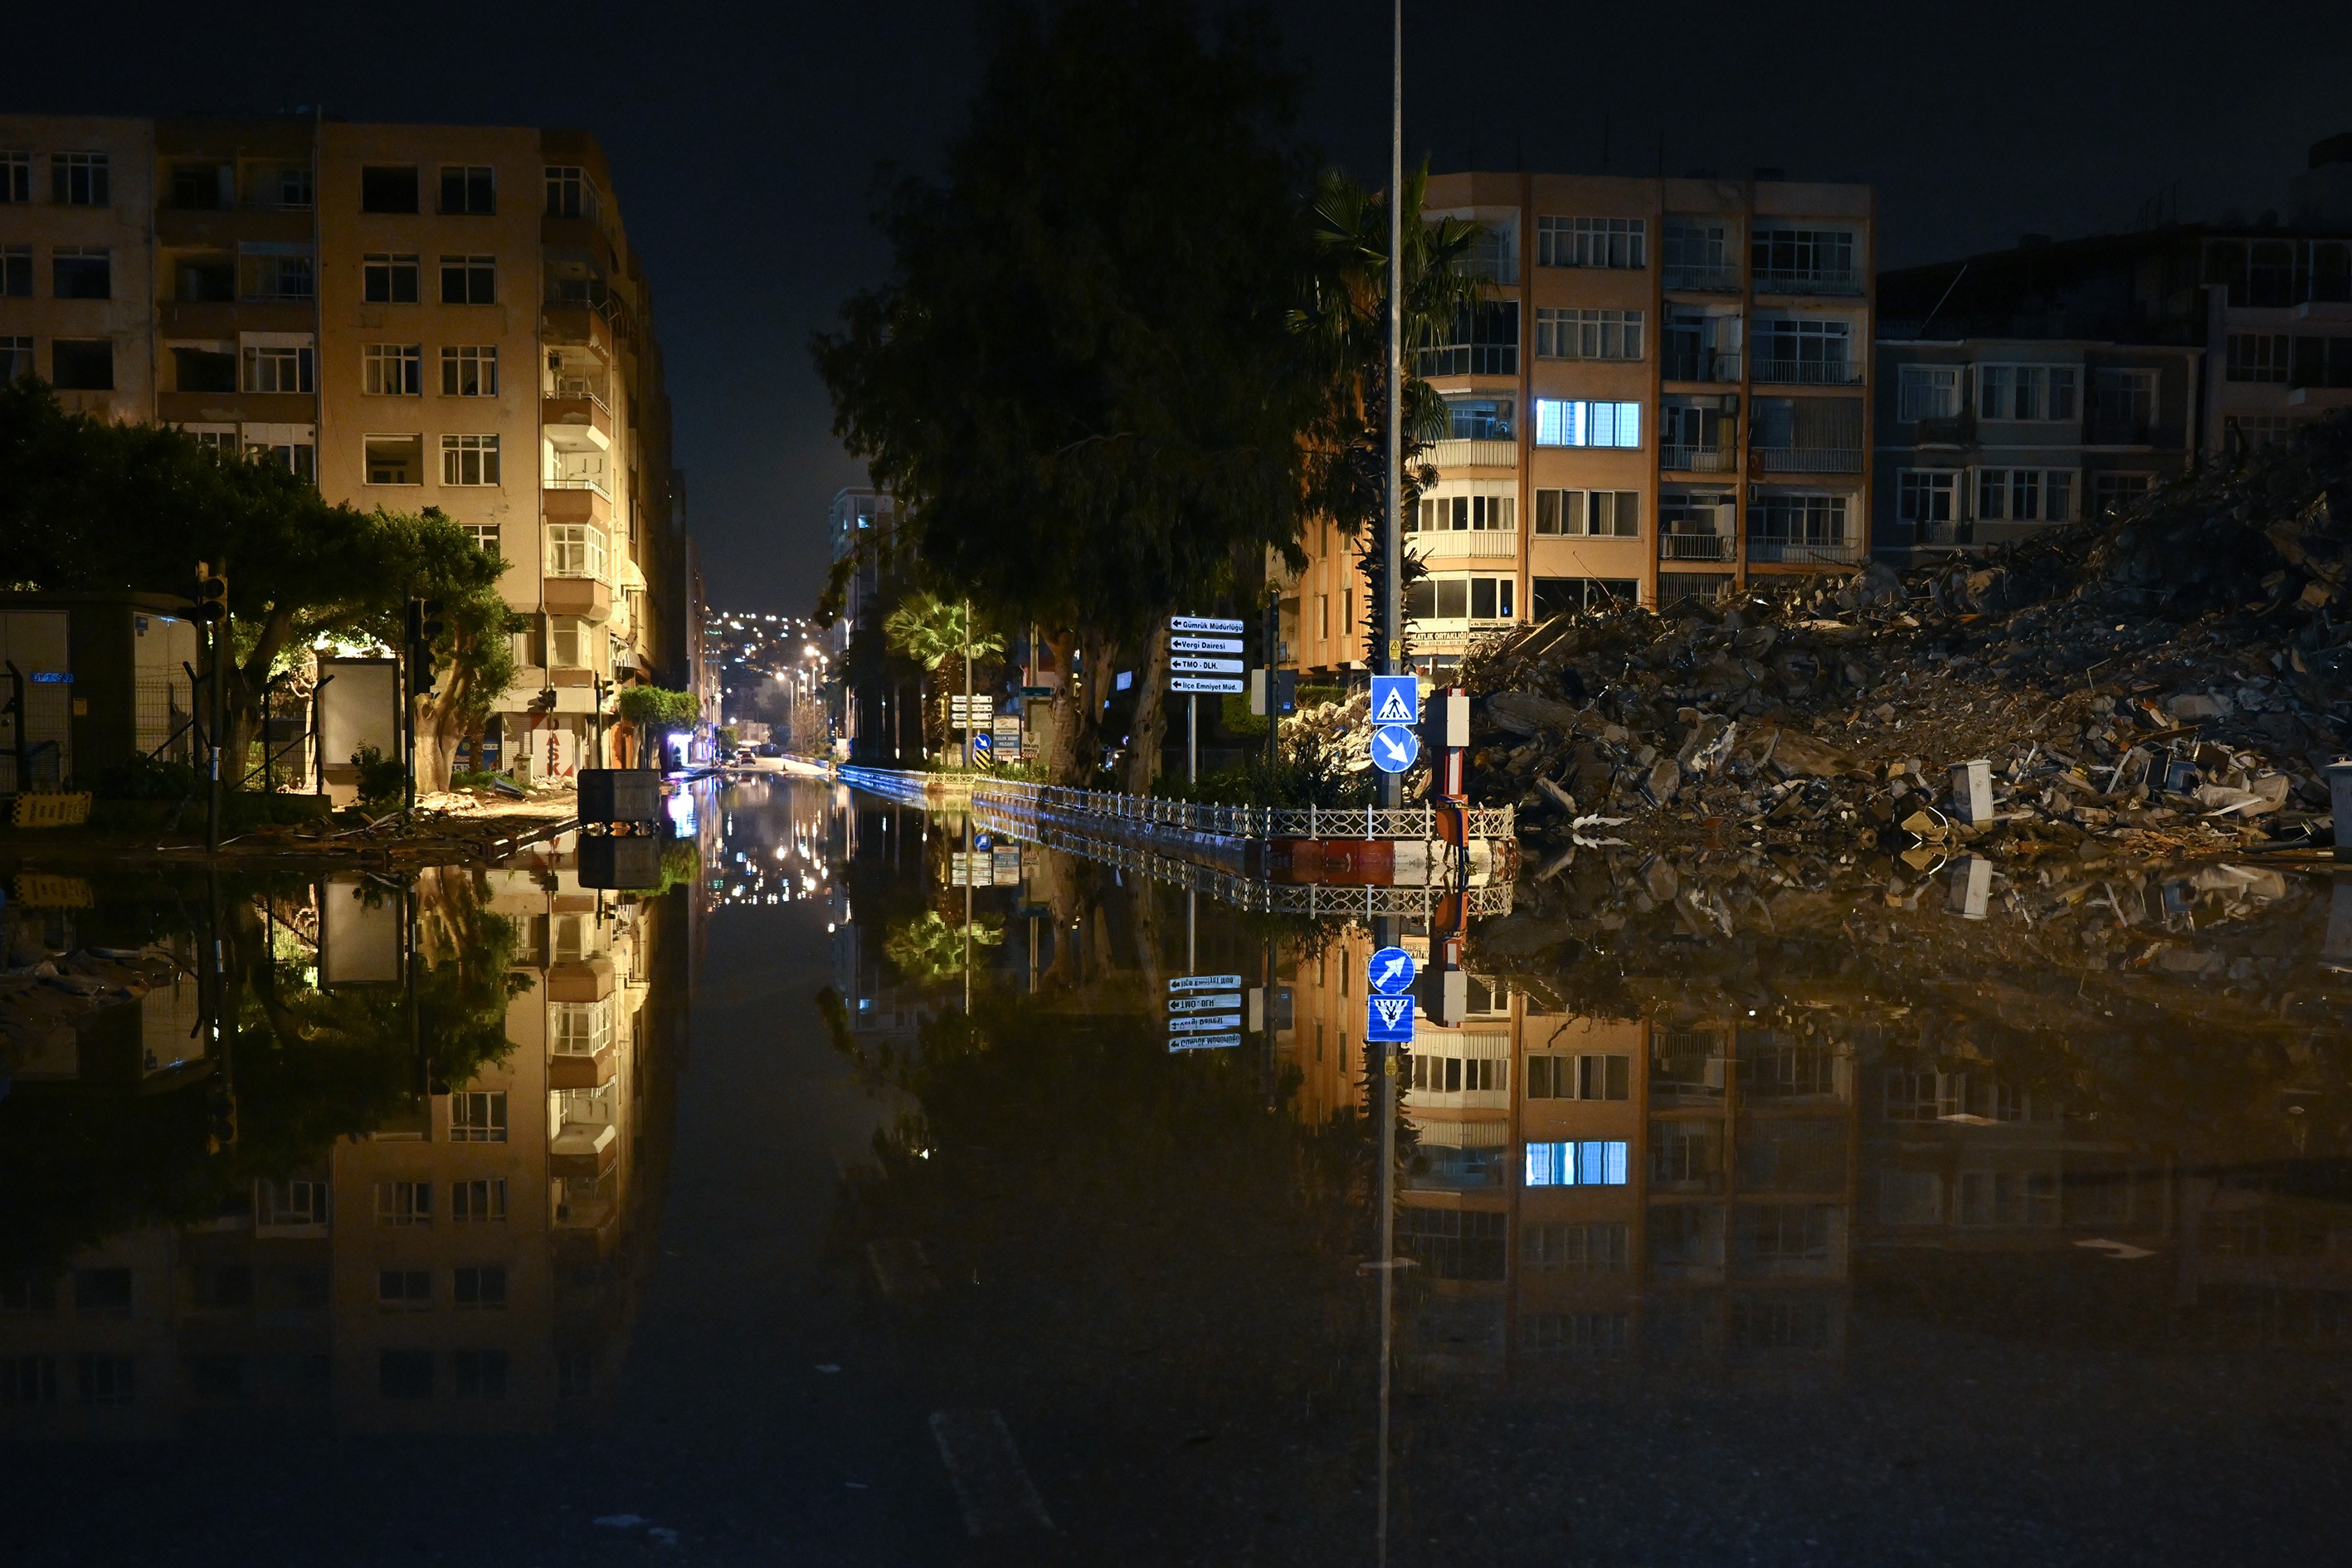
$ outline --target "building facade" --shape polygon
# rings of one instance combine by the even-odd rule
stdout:
[[[486,761],[534,777],[562,776],[590,760],[599,683],[684,679],[687,629],[682,490],[670,463],[670,418],[646,281],[628,244],[601,148],[585,133],[526,128],[363,125],[300,116],[143,120],[0,115],[0,372],[48,378],[69,405],[120,420],[153,420],[311,478],[331,501],[446,513],[510,563],[501,589],[529,624],[517,638],[521,674],[498,704]]]
[[[1872,192],[1858,184],[1474,173],[1433,176],[1424,216],[1472,219],[1483,229],[1473,264],[1485,283],[1483,302],[1414,367],[1446,400],[1449,429],[1429,455],[1439,478],[1403,521],[1405,543],[1429,569],[1406,605],[1419,663],[1433,672],[1451,668],[1474,638],[1601,598],[1654,605],[1690,595],[1718,595],[1752,580],[1847,567],[1868,553],[1874,237]],[[1286,586],[1285,636],[1299,668],[1326,675],[1360,667],[1366,653],[1362,585],[1346,542],[1324,527],[1307,533],[1308,567]]]

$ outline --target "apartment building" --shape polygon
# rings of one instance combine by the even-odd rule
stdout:
[[[1750,181],[1475,173],[1433,176],[1425,216],[1475,220],[1483,231],[1473,265],[1485,283],[1484,300],[1415,365],[1446,400],[1450,428],[1430,455],[1439,479],[1402,521],[1405,542],[1430,573],[1407,596],[1417,661],[1432,674],[1452,668],[1474,638],[1602,598],[1656,605],[1691,595],[1717,595],[1753,580],[1847,567],[1868,552],[1874,214],[1868,186],[1791,182],[1762,170]],[[1285,635],[1298,667],[1325,676],[1361,666],[1366,613],[1350,551],[1328,529],[1309,529],[1307,568],[1286,587]]]
[[[299,116],[141,120],[0,116],[0,371],[47,377],[71,405],[118,419],[161,421],[312,479],[329,499],[364,508],[438,509],[511,563],[501,587],[530,625],[518,639],[522,674],[497,706],[481,763],[562,776],[591,758],[599,683],[687,682],[683,487],[670,462],[670,418],[646,278],[629,246],[601,148],[584,132],[522,128],[364,125]]]

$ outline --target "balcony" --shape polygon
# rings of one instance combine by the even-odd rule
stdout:
[[[1759,359],[1754,363],[1752,378],[1757,384],[1806,385],[1857,385],[1863,381],[1861,362],[1841,360]]]
[[[1767,473],[1861,473],[1864,456],[1860,448],[1805,447],[1757,447],[1751,449],[1755,467]]]
[[[612,313],[589,303],[550,299],[542,309],[542,337],[550,346],[574,346],[586,348],[609,363],[614,356],[614,330]]]
[[[1518,534],[1514,531],[1483,530],[1462,530],[1408,533],[1402,537],[1425,559],[1472,557],[1517,558]]]
[[[542,395],[542,423],[551,439],[563,446],[575,437],[600,449],[609,450],[614,432],[614,416],[600,395],[585,384],[563,383]]]
[[[1756,292],[1781,295],[1844,296],[1860,295],[1864,290],[1864,278],[1858,268],[1759,268],[1752,276]]]
[[[559,961],[549,967],[545,995],[551,1002],[595,1002],[608,999],[614,992],[614,973],[612,959],[601,954],[593,958]]]
[[[1447,438],[1431,443],[1428,459],[1441,469],[1465,468],[1516,468],[1518,447],[1515,439],[1456,439]]]
[[[617,1128],[610,1122],[597,1123],[566,1121],[550,1140],[550,1175],[560,1179],[593,1178],[612,1169],[617,1159]]]
[[[1685,446],[1665,446],[1661,447],[1661,468],[1666,470],[1679,472],[1718,473],[1734,471],[1737,461],[1737,451],[1717,447]]]
[[[611,523],[613,509],[611,498],[600,481],[589,479],[551,479],[544,483],[542,504],[545,520],[551,523],[592,523],[602,527]]]
[[[1665,532],[1659,536],[1659,559],[1665,561],[1729,562],[1735,559],[1734,539],[1719,534]]]
[[[1670,291],[1739,292],[1742,286],[1738,268],[1728,265],[1670,265],[1664,268],[1664,287]]]
[[[616,1053],[609,1044],[593,1054],[581,1054],[561,1051],[550,1054],[548,1069],[548,1087],[553,1090],[597,1089],[614,1081],[616,1076]]]
[[[249,300],[165,300],[157,305],[161,333],[168,338],[235,339],[241,331],[311,332],[318,327],[313,300],[296,302]]]
[[[1668,382],[1717,383],[1737,383],[1740,378],[1739,355],[1736,353],[1723,353],[1713,351],[1679,351],[1669,349],[1662,360],[1662,377]]]
[[[1752,535],[1748,539],[1748,556],[1750,563],[1801,564],[1825,564],[1852,563],[1863,560],[1864,547],[1858,540],[1831,540],[1812,542]]]

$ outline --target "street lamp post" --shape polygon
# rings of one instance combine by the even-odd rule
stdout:
[[[1388,205],[1390,211],[1387,357],[1386,502],[1381,522],[1380,552],[1381,575],[1377,616],[1379,640],[1373,668],[1385,675],[1399,674],[1402,658],[1400,572],[1402,351],[1402,0],[1392,0],[1392,85],[1391,166]],[[1382,806],[1393,808],[1402,804],[1402,775],[1382,772],[1379,787]]]

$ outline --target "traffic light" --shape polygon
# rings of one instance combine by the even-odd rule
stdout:
[[[197,581],[191,618],[198,623],[210,624],[221,622],[226,618],[228,581],[225,574],[213,573],[209,563],[199,562],[197,569]]]
[[[222,1085],[207,1096],[207,1145],[209,1152],[219,1153],[236,1145],[238,1139],[237,1104],[234,1089]]]
[[[434,646],[446,629],[443,616],[443,604],[438,599],[410,599],[407,608],[406,654],[412,695],[432,695],[436,684]]]

